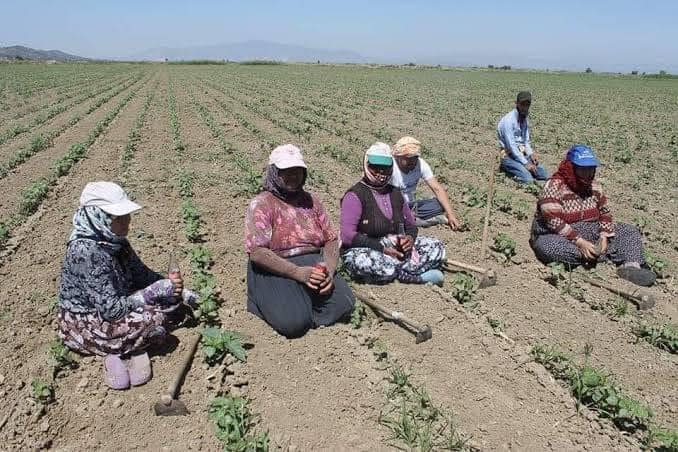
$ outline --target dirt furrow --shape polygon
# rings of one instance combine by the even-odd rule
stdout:
[[[97,122],[103,118],[109,110],[115,106],[130,90],[137,89],[147,83],[149,79],[145,78],[143,80],[134,84],[111,99],[100,107],[97,112],[84,118],[79,123],[79,127],[68,130],[54,140],[53,146],[38,154],[17,168],[6,177],[0,181],[0,190],[8,194],[0,200],[0,218],[7,218],[16,212],[21,200],[21,191],[28,187],[30,183],[47,174],[55,161],[66,152],[69,146],[84,139]]]
[[[3,443],[15,448],[32,448],[52,442],[58,433],[67,428],[72,419],[80,416],[88,424],[92,422],[92,415],[103,405],[107,392],[101,380],[99,363],[94,364],[91,358],[85,358],[81,363],[81,368],[56,383],[57,400],[44,415],[37,415],[39,408],[30,402],[30,381],[37,376],[46,380],[49,374],[46,353],[47,346],[54,338],[53,313],[49,311],[49,303],[56,295],[61,263],[65,249],[64,244],[71,227],[71,218],[83,186],[91,180],[115,180],[121,152],[134,119],[143,102],[144,86],[137,97],[125,109],[126,114],[113,121],[108,130],[89,150],[87,158],[76,165],[68,177],[62,178],[44,202],[38,217],[24,232],[23,246],[10,256],[0,270],[5,278],[12,281],[12,285],[3,285],[0,293],[3,299],[8,300],[0,334],[0,341],[9,351],[4,359],[1,371],[11,382],[5,386],[7,405],[17,407],[0,435]],[[86,403],[74,406],[70,403],[73,396],[80,397]],[[99,431],[102,436],[109,435],[107,426]],[[93,444],[85,448],[97,447]]]
[[[209,157],[217,145],[209,138],[209,130],[197,122],[192,111],[181,124],[187,124],[185,138],[189,148],[196,154],[208,158],[201,170],[212,182],[213,187],[206,187],[195,195],[210,228],[215,228],[209,247],[214,250],[215,260],[213,271],[221,283],[226,304],[220,311],[225,327],[236,329],[251,338],[255,346],[249,351],[249,360],[241,369],[247,381],[247,395],[253,399],[253,408],[262,415],[262,423],[269,431],[275,442],[282,446],[292,444],[301,449],[332,449],[343,448],[364,450],[383,449],[381,441],[385,434],[376,423],[381,396],[378,392],[381,376],[372,369],[369,361],[354,358],[370,353],[354,349],[355,343],[347,327],[331,328],[315,331],[296,341],[288,341],[278,336],[260,320],[246,312],[245,260],[246,256],[242,249],[242,228],[245,210],[250,200],[244,197],[232,198],[231,166],[225,157],[211,162]],[[219,122],[222,115],[212,101],[201,94],[197,94],[198,101],[206,106]],[[240,149],[252,149],[258,142],[233,142]],[[348,408],[353,397],[362,400],[359,407]],[[355,422],[356,413],[371,420],[366,423]],[[365,435],[365,428],[374,433]]]
[[[63,109],[51,118],[45,119],[48,113],[43,111],[39,111],[36,116],[44,116],[45,120],[35,125],[33,121],[27,121],[19,125],[25,126],[28,130],[4,141],[0,146],[0,159],[5,160],[9,158],[21,149],[29,146],[34,137],[39,134],[47,136],[54,131],[66,126],[69,122],[71,118],[78,114],[84,114],[93,102],[89,101],[114,90],[130,82],[133,78],[127,78],[120,81],[115,81],[109,80],[105,83],[90,90],[84,95],[79,97],[70,104],[56,105],[56,108]],[[10,130],[13,126],[6,129]]]

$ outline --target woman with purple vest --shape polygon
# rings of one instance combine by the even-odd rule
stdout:
[[[390,147],[386,143],[377,142],[368,149],[364,157],[364,177],[346,192],[341,202],[341,212],[340,227],[344,265],[353,279],[363,282],[377,284],[387,283],[397,279],[401,282],[420,284],[427,283],[442,284],[443,274],[437,269],[445,259],[445,248],[442,242],[434,238],[418,236],[414,217],[400,190],[388,184],[393,171],[393,160]]]

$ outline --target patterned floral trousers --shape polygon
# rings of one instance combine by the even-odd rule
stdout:
[[[530,244],[539,260],[544,263],[559,262],[574,266],[583,264],[584,260],[582,254],[574,243],[559,235],[552,233],[536,220],[533,224]],[[608,239],[608,248],[605,256],[600,256],[599,261],[609,260],[617,265],[632,263],[644,264],[643,249],[640,231],[635,226],[623,223],[615,223],[615,236]],[[599,238],[599,222],[578,222],[570,225],[581,237],[593,243],[597,242]]]
[[[97,314],[79,314],[60,309],[57,321],[59,329],[58,334],[63,340],[65,345],[72,350],[87,355],[93,354],[103,356],[109,354],[124,355],[140,351],[153,344],[161,342],[167,334],[168,313],[177,309],[181,304],[170,306],[145,305],[132,311],[117,321],[110,322],[104,320]]]
[[[414,246],[419,256],[418,262],[412,259],[400,261],[379,251],[367,247],[351,248],[345,251],[342,256],[344,265],[352,279],[361,282],[377,284],[383,284],[398,280],[404,283],[424,283],[420,275],[429,270],[438,268],[445,259],[445,247],[441,241],[433,238],[419,236],[415,241]]]

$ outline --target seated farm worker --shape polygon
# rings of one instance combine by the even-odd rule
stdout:
[[[339,252],[339,241],[321,201],[314,195],[303,190],[308,171],[300,150],[291,144],[276,147],[270,155],[263,185],[265,191],[257,195],[250,203],[245,220],[245,247],[249,257],[247,278],[248,286],[248,310],[265,321],[280,334],[289,338],[302,337],[309,329],[331,325],[350,316],[355,300],[349,287],[343,279],[335,274]]]
[[[390,185],[389,181],[393,170],[393,161],[390,148],[386,143],[377,142],[368,149],[364,157],[364,177],[346,192],[341,202],[341,235],[344,266],[354,280],[370,283],[387,283],[396,280],[405,283],[427,283],[442,284],[444,274],[438,269],[445,258],[445,248],[442,242],[434,238],[417,236],[417,229],[413,215],[400,190]]]
[[[508,175],[521,183],[528,184],[536,180],[541,181],[547,180],[549,176],[547,171],[539,161],[537,155],[531,147],[528,119],[529,109],[531,105],[531,93],[527,91],[522,91],[517,94],[516,108],[502,117],[497,126],[497,134],[498,142],[503,154],[501,159],[500,168]]]
[[[641,235],[638,229],[632,225],[613,222],[606,198],[599,183],[595,179],[596,169],[600,164],[590,147],[579,144],[571,147],[554,175],[548,180],[538,201],[538,205],[532,228],[530,243],[536,255],[542,263],[560,262],[573,266],[600,261],[607,259],[620,266],[617,272],[619,276],[638,285],[648,286],[654,283],[656,276],[652,271],[641,267],[644,263]]]
[[[393,157],[396,163],[393,167],[393,172],[390,184],[400,190],[406,202],[412,210],[414,214],[416,225],[420,227],[426,227],[438,224],[448,224],[452,230],[457,229],[461,224],[452,208],[445,188],[438,182],[429,165],[421,156],[421,143],[413,137],[406,136],[397,141],[393,148]],[[422,178],[434,193],[436,198],[416,200],[415,194],[418,183]]]
[[[80,204],[73,218],[73,224],[61,273],[58,321],[59,335],[70,349],[83,354],[104,355],[104,380],[112,389],[125,389],[132,385],[144,385],[151,377],[151,364],[145,348],[154,343],[161,343],[167,335],[168,319],[166,314],[178,308],[182,300],[193,305],[197,299],[196,294],[184,288],[181,276],[169,280],[149,269],[135,253],[126,237],[129,231],[130,214],[142,208],[129,199],[121,187],[111,182],[93,182],[86,185],[80,197]]]

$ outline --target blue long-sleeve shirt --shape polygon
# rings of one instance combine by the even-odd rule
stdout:
[[[533,152],[530,143],[529,127],[527,117],[523,122],[519,122],[519,114],[516,108],[502,117],[497,126],[497,135],[499,146],[507,151],[510,157],[526,166],[529,159]],[[519,148],[519,145],[524,146],[525,156]]]

